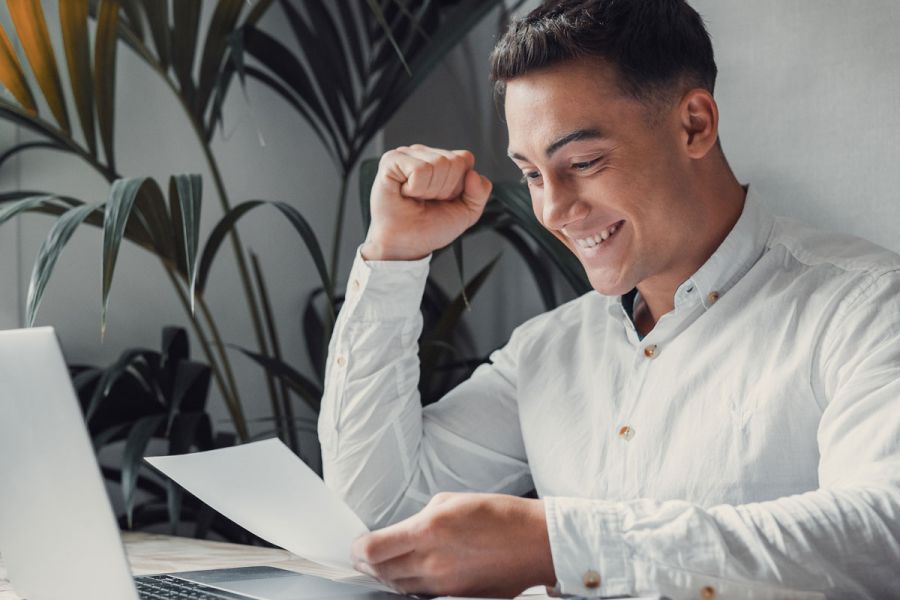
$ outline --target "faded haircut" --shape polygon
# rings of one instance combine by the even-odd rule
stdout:
[[[683,0],[548,0],[523,17],[512,22],[492,51],[490,76],[498,99],[503,97],[508,81],[531,72],[574,59],[597,58],[615,68],[621,93],[653,107],[671,100],[673,94],[698,87],[713,93],[717,72],[711,40],[701,16]]]

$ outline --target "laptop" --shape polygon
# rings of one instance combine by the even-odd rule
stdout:
[[[47,327],[21,330],[0,331],[0,550],[12,588],[27,600],[132,600],[151,598],[298,600],[309,598],[347,598],[355,600],[397,600],[409,597],[269,567],[254,567],[187,572],[134,578],[131,574],[118,529],[82,415],[54,330]]]

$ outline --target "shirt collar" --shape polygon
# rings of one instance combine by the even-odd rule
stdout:
[[[687,280],[678,287],[675,294],[674,302],[676,309],[692,297],[698,297],[706,310],[711,306],[748,272],[764,253],[774,225],[774,217],[752,186],[748,186],[742,213],[737,222],[721,244],[705,263]],[[623,314],[622,297],[611,297],[609,304],[610,311],[614,314]]]

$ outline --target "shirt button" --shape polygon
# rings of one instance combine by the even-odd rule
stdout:
[[[336,359],[335,361],[337,365],[341,367],[345,366],[346,362],[346,360],[345,356],[341,355],[339,355]]]
[[[711,586],[706,586],[701,589],[700,596],[702,600],[712,600],[715,598],[716,594],[715,588]]]
[[[588,570],[583,576],[583,583],[586,588],[591,589],[595,589],[599,587],[601,582],[600,574],[593,570]]]
[[[354,291],[358,291],[360,289],[361,285],[360,281],[357,279],[353,279],[352,283],[352,287]]]
[[[658,347],[657,345],[649,345],[644,348],[644,355],[648,358],[653,358],[657,355],[657,351]]]
[[[635,432],[633,428],[627,425],[621,427],[618,432],[619,436],[626,441],[630,441],[633,437]]]
[[[711,305],[715,303],[720,297],[720,293],[717,291],[713,291],[708,294],[708,303]]]

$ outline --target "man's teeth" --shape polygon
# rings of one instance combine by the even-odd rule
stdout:
[[[583,248],[590,248],[598,245],[605,241],[616,232],[620,225],[619,223],[614,225],[594,235],[594,236],[582,239],[576,239],[575,242]]]

